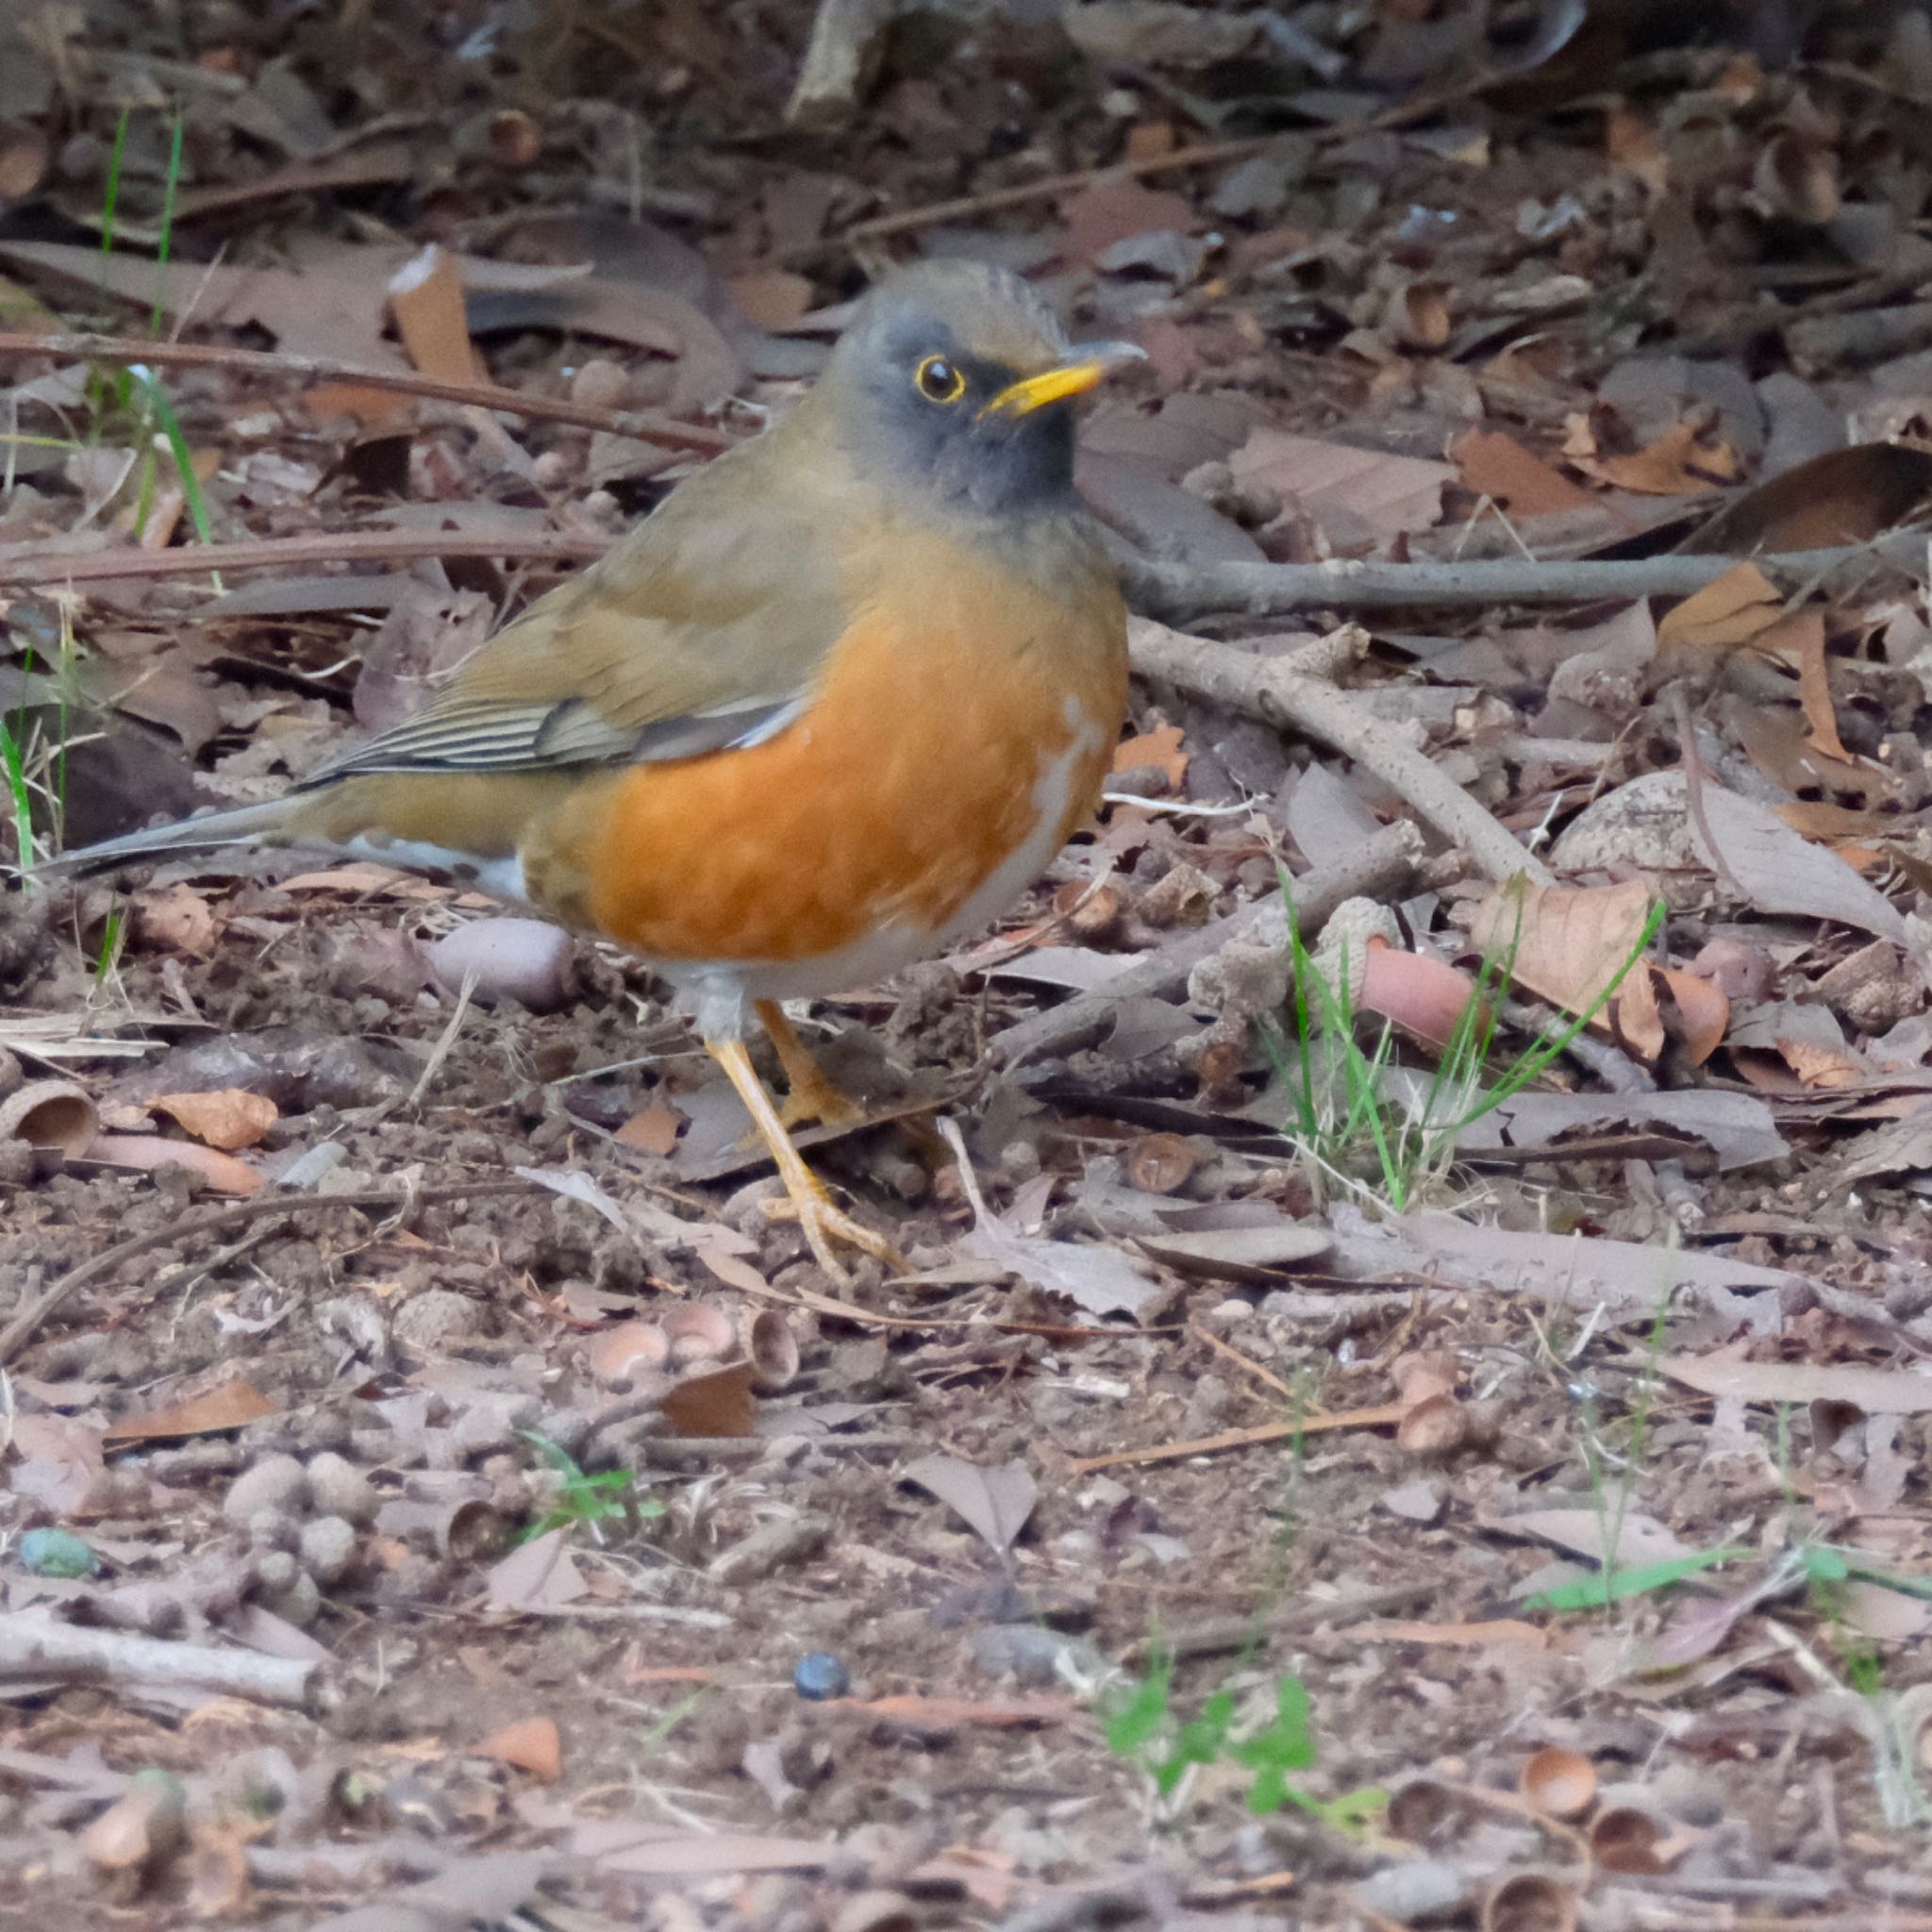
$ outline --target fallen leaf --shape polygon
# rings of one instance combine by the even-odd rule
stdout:
[[[1685,646],[1728,648],[1748,642],[1775,622],[1784,608],[1784,597],[1754,562],[1740,563],[1674,607],[1657,625],[1658,649]]]
[[[758,1404],[753,1387],[758,1374],[754,1363],[741,1362],[686,1377],[666,1392],[658,1406],[674,1435],[697,1438],[747,1437],[755,1432]]]
[[[1673,1030],[1691,1066],[1703,1066],[1722,1042],[1730,1023],[1730,1002],[1723,991],[1707,976],[1679,968],[1664,967],[1651,970],[1661,980],[1674,1006],[1676,1024]]]
[[[1828,675],[1825,623],[1820,611],[1795,612],[1777,628],[1786,636],[1787,647],[1795,648],[1799,670],[1801,702],[1808,727],[1807,742],[1825,756],[1842,763],[1852,763],[1852,755],[1841,742]]]
[[[1515,982],[1574,1015],[1587,1010],[1627,968],[1618,999],[1642,975],[1642,961],[1630,962],[1649,925],[1653,902],[1652,887],[1643,878],[1632,878],[1611,887],[1541,886],[1520,877],[1493,890],[1477,909],[1471,929],[1471,943]]]
[[[683,1116],[661,1099],[654,1099],[649,1105],[634,1113],[616,1129],[613,1138],[621,1143],[659,1158],[667,1158],[675,1151],[679,1132],[684,1124]]]
[[[207,899],[185,883],[159,890],[142,890],[133,895],[134,927],[137,937],[143,941],[201,958],[212,957],[221,925]]]
[[[1319,525],[1336,547],[1357,547],[1432,527],[1441,517],[1442,490],[1458,476],[1454,467],[1445,463],[1256,427],[1227,459],[1238,481],[1264,483]]]
[[[1168,725],[1152,732],[1141,734],[1123,741],[1116,748],[1112,767],[1115,774],[1149,765],[1160,769],[1166,777],[1171,791],[1178,794],[1184,783],[1189,763],[1189,754],[1182,749],[1183,732],[1180,726]]]
[[[279,1117],[279,1109],[269,1097],[240,1088],[160,1095],[148,1102],[149,1109],[170,1116],[187,1131],[208,1145],[229,1153],[257,1145]]]
[[[1603,1512],[1590,1507],[1539,1509],[1483,1519],[1485,1528],[1505,1535],[1544,1541],[1602,1565],[1629,1568],[1691,1557],[1700,1554],[1659,1523],[1637,1510]]]
[[[1016,1233],[991,1212],[984,1201],[957,1125],[951,1120],[941,1120],[939,1128],[957,1155],[960,1176],[974,1214],[974,1226],[961,1242],[966,1249],[1045,1291],[1065,1294],[1092,1314],[1135,1313],[1155,1293],[1158,1284],[1147,1263],[1113,1246],[1078,1244]]]
[[[1828,1401],[1847,1405],[1869,1415],[1932,1413],[1932,1374],[1853,1364],[1751,1361],[1730,1354],[1701,1357],[1663,1357],[1657,1361],[1657,1372],[1707,1395],[1753,1403],[1791,1406]]]
[[[493,1612],[517,1613],[562,1609],[582,1599],[589,1590],[567,1541],[568,1528],[561,1525],[515,1547],[492,1565],[487,1582],[486,1607]]]
[[[1024,1527],[1037,1502],[1037,1488],[1024,1462],[1016,1461],[989,1470],[951,1455],[934,1454],[918,1459],[903,1472],[903,1478],[922,1486],[958,1514],[997,1552],[1004,1556]]]
[[[1906,920],[1896,908],[1835,853],[1803,839],[1767,805],[1707,781],[1700,786],[1698,808],[1690,813],[1690,834],[1702,860],[1721,878],[1732,881],[1758,911],[1834,921],[1903,944],[1907,938]],[[1707,830],[1717,850],[1707,843]]]
[[[1476,495],[1489,497],[1521,518],[1573,511],[1590,508],[1597,499],[1504,431],[1472,428],[1451,445],[1449,453],[1457,465],[1464,488]]]
[[[103,1448],[111,1449],[136,1442],[205,1435],[233,1429],[275,1412],[276,1406],[245,1377],[236,1377],[193,1398],[167,1407],[124,1418],[107,1428],[102,1437]]]
[[[496,1730],[474,1747],[474,1755],[496,1760],[527,1772],[542,1783],[555,1783],[561,1773],[561,1742],[558,1724],[548,1717],[535,1716],[511,1723]]]
[[[487,373],[471,341],[465,312],[462,280],[455,259],[433,242],[398,268],[388,283],[389,305],[405,347],[417,370],[437,380],[454,383],[475,383],[485,380]]]
[[[1742,468],[1735,452],[1723,441],[1706,442],[1692,424],[1679,421],[1641,449],[1630,454],[1571,455],[1570,460],[1579,471],[1612,486],[1642,494],[1674,496],[1708,493],[1714,487],[1736,481]]]

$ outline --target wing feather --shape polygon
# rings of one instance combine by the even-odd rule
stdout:
[[[831,477],[813,488],[784,425],[694,475],[597,564],[551,592],[471,656],[425,708],[308,777],[303,790],[373,773],[531,773],[695,757],[758,741],[782,727],[808,701],[829,648],[849,622],[832,539],[843,493]]]

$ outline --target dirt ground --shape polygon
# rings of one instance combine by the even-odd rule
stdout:
[[[492,626],[799,391],[874,275],[926,252],[998,258],[1150,364],[1084,427],[1079,479],[1122,561],[1138,676],[1105,809],[993,935],[797,1017],[864,1117],[799,1137],[815,1167],[909,1262],[835,1283],[813,1262],[734,1096],[648,972],[608,945],[534,935],[464,883],[311,851],[177,857],[109,876],[9,874],[0,945],[0,1925],[664,1928],[1466,1925],[1516,1932],[1932,1926],[1932,1584],[1928,629],[1922,515],[1932,486],[1932,37],[1917,8],[1737,7],[1696,24],[1639,6],[943,7],[841,49],[801,4],[143,8],[29,2],[0,25],[0,320],[4,355],[11,402],[0,516],[0,668],[12,859],[281,786],[411,706]],[[1462,1101],[1429,1094],[1445,998],[1498,1029]],[[1356,1008],[1338,1016],[1284,935],[1282,869],[1309,942]],[[1390,1150],[1407,1095],[1438,1127],[1423,1156]],[[1524,852],[1550,881],[1507,896]]]

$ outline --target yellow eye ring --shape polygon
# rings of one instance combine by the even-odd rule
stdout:
[[[958,403],[965,393],[967,386],[965,375],[947,358],[935,354],[924,357],[918,365],[914,376],[915,385],[923,396],[931,401],[943,404]]]

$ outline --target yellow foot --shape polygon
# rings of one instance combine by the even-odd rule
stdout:
[[[772,1156],[789,1199],[769,1204],[766,1210],[774,1217],[798,1220],[815,1258],[834,1281],[843,1284],[851,1277],[834,1251],[839,1244],[871,1255],[897,1272],[905,1272],[908,1266],[889,1241],[835,1206],[792,1142],[787,1125],[757,1075],[743,1041],[706,1041],[707,1049],[727,1074]]]
[[[841,1127],[864,1118],[864,1108],[841,1090],[824,1071],[775,1002],[758,1001],[757,1013],[775,1051],[787,1079],[788,1093],[779,1109],[779,1121],[788,1132],[811,1124]]]
[[[813,1176],[809,1177],[813,1191],[803,1202],[795,1196],[765,1202],[764,1208],[769,1219],[799,1222],[816,1261],[836,1283],[849,1283],[849,1272],[836,1255],[837,1244],[870,1255],[894,1273],[908,1273],[908,1264],[887,1238],[867,1227],[835,1205]]]

